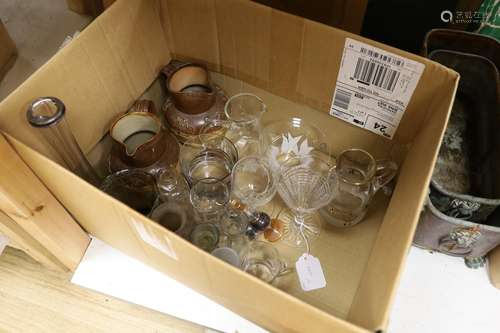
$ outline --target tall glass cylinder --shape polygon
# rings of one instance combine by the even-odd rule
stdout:
[[[42,97],[33,101],[29,107],[27,113],[27,119],[31,126],[39,129],[44,138],[59,156],[62,161],[66,164],[66,167],[85,180],[95,185],[99,184],[99,178],[83,153],[75,139],[65,118],[65,106],[60,99],[53,97]]]

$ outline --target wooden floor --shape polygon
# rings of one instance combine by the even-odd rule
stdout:
[[[20,251],[8,246],[0,257],[0,332],[49,332],[53,333],[62,332],[68,333],[85,332],[190,332],[214,332],[200,326],[104,295],[74,285],[69,282],[70,273],[62,273],[46,269]]]

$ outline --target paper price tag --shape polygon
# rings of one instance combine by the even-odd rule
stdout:
[[[365,129],[390,139],[394,136],[408,104],[425,68],[423,64],[353,39],[346,38],[344,49],[332,102],[330,114],[351,124]]]
[[[296,261],[295,265],[296,269],[302,289],[305,291],[311,291],[317,289],[323,288],[326,286],[326,282],[325,278],[319,259],[309,254],[305,253]]]

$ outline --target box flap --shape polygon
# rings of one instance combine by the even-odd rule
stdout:
[[[244,81],[296,102],[305,104],[324,112],[329,111],[338,74],[343,47],[347,37],[352,38],[424,64],[425,69],[397,131],[394,139],[403,144],[411,142],[431,112],[429,106],[435,94],[440,88],[442,83],[436,77],[451,71],[440,65],[427,59],[350,33],[275,10],[250,1],[238,0],[170,0],[161,2],[162,24],[168,36],[173,58],[177,58],[205,63],[210,68]]]
[[[383,329],[387,326],[389,314],[408,249],[411,245],[415,228],[416,228],[421,210],[411,210],[407,207],[423,207],[425,199],[442,138],[445,130],[447,121],[451,110],[459,80],[457,73],[450,72],[445,76],[440,76],[441,86],[438,97],[428,106],[433,110],[440,110],[440,112],[433,112],[423,128],[416,138],[401,169],[397,184],[373,249],[371,256],[350,310],[348,319],[357,324],[374,330]]]
[[[88,231],[122,251],[181,281],[235,311],[273,331],[361,332],[384,327],[402,262],[409,244],[423,199],[456,86],[458,75],[436,63],[354,35],[243,0],[167,0],[159,1],[123,0],[116,3],[5,100],[0,105],[0,128],[12,136],[11,142],[26,161],[50,190]],[[380,229],[365,272],[360,285],[348,318],[361,327],[351,324],[222,263],[93,187],[29,147],[53,157],[27,124],[25,118],[26,107],[31,100],[42,95],[56,95],[67,104],[69,121],[81,146],[88,151],[100,140],[114,117],[125,110],[154,80],[160,70],[172,57],[205,63],[212,69],[237,79],[241,89],[246,86],[243,81],[295,102],[305,104],[303,111],[326,117],[335,150],[351,145],[373,148],[377,153],[404,153],[410,147],[410,157],[403,165],[397,188]],[[353,38],[425,64],[425,70],[393,140],[389,141],[379,136],[327,116],[339,68],[340,57],[346,37]],[[278,117],[288,114],[285,103],[275,103],[272,115]],[[375,221],[375,230],[380,225],[384,211],[379,211]],[[224,85],[225,75],[215,76]],[[321,110],[322,114],[309,108]]]
[[[97,143],[108,130],[111,122],[117,115],[125,112],[157,76],[161,67],[170,61],[170,52],[166,42],[156,6],[144,1],[127,1],[127,6],[113,6],[91,24],[68,45],[61,50],[3,101],[0,104],[0,129],[21,140],[37,150],[57,160],[52,151],[46,147],[26,121],[26,111],[30,102],[39,96],[54,96],[59,98],[66,104],[68,121],[80,146],[86,153]]]

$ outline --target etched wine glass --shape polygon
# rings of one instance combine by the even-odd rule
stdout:
[[[292,117],[287,119],[273,122],[267,125],[263,130],[261,138],[261,149],[266,160],[274,172],[277,179],[283,178],[282,171],[287,169],[296,164],[305,163],[310,160],[321,160],[325,161],[325,168],[329,169],[326,165],[332,164],[330,154],[330,148],[328,137],[319,128],[307,121],[299,117]],[[313,214],[304,215],[300,224],[296,223],[296,217],[293,211],[286,209],[280,213],[280,220],[283,224],[283,234],[281,239],[287,244],[295,246],[302,246],[303,242],[302,234],[309,238],[319,235],[320,220]],[[301,171],[313,172],[307,169],[302,165]],[[277,189],[282,197],[284,190]],[[302,181],[301,179],[295,179],[296,183]],[[282,181],[282,187],[284,187],[283,180]],[[309,156],[315,157],[308,159]],[[300,195],[306,195],[306,192]]]
[[[312,153],[317,154],[323,154],[328,157],[330,154],[330,147],[327,136],[317,127],[301,118],[297,117],[293,117],[286,119],[273,122],[264,127],[261,138],[261,150],[265,158],[274,172],[278,172],[280,168],[288,159],[296,157],[304,157]]]
[[[279,217],[285,221],[285,227],[282,239],[286,244],[297,247],[309,246],[308,239],[319,235],[320,231],[320,220],[313,214],[320,208],[326,205],[332,200],[334,192],[334,185],[331,179],[332,165],[330,158],[323,154],[311,153],[305,156],[298,156],[289,158],[281,166],[277,183],[277,190],[286,205],[290,208],[292,213],[283,212]]]

